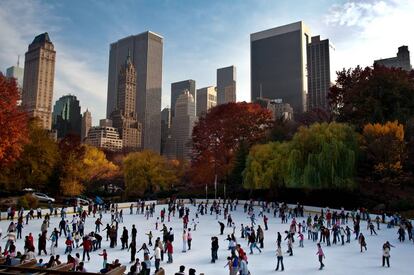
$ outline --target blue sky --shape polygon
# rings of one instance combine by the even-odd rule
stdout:
[[[94,123],[105,116],[106,104],[109,44],[123,37],[149,30],[156,32],[164,37],[163,106],[169,105],[170,83],[186,79],[195,79],[198,88],[216,84],[216,68],[231,65],[237,66],[238,93],[236,99],[250,101],[249,37],[250,33],[301,20],[309,26],[313,35],[321,35],[321,38],[329,38],[335,47],[332,63],[333,70],[360,65],[371,65],[374,59],[396,55],[397,46],[405,44],[414,49],[414,36],[412,30],[414,23],[414,0],[305,0],[301,1],[263,0],[250,1],[246,0],[210,0],[206,1],[188,0],[149,0],[145,1],[115,0],[28,1],[0,0],[0,71],[4,70],[15,63],[19,53],[22,57],[36,34],[47,31],[55,45],[57,56],[54,99],[68,93],[74,94],[80,99],[83,112],[87,106],[92,112]]]

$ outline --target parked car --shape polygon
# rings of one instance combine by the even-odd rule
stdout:
[[[43,193],[35,192],[31,194],[33,195],[31,196],[33,196],[39,200],[39,201],[44,202],[55,202],[55,199]]]

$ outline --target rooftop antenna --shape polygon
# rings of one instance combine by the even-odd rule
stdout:
[[[18,67],[19,67],[19,63],[21,62],[19,62],[20,58],[20,55],[18,55],[17,66]]]

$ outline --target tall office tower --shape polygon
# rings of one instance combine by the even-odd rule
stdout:
[[[251,34],[250,38],[251,54],[251,100],[261,97],[271,99],[281,99],[292,106],[294,113],[301,113],[305,111],[307,106],[306,101],[308,90],[307,86],[308,82],[306,70],[307,66],[307,45],[310,41],[310,31],[302,21],[298,22],[255,33]]]
[[[140,34],[124,38],[110,45],[108,80],[107,113],[108,119],[116,108],[118,92],[118,76],[122,66],[124,63],[130,51],[132,62],[136,69],[136,99],[135,103],[137,116],[138,121],[142,124],[142,133],[141,144],[144,149],[149,149],[155,152],[160,152],[161,131],[161,120],[160,116],[161,102],[162,68],[163,46],[163,38],[152,32],[148,31]]]
[[[63,138],[69,134],[81,136],[81,126],[82,120],[80,103],[74,95],[66,95],[59,98],[56,102],[53,109],[52,120],[52,129],[57,131],[57,138]]]
[[[217,105],[217,91],[216,87],[210,86],[209,87],[201,88],[202,89],[197,89],[197,94],[196,107],[197,117],[200,117],[206,114],[209,109]]]
[[[190,160],[192,147],[191,143],[192,133],[193,127],[196,121],[195,110],[195,103],[194,99],[192,95],[189,91],[184,91],[178,98],[175,105],[175,115],[172,119],[171,134],[171,141],[174,146],[168,146],[175,151],[167,153],[169,156],[173,155],[176,159],[181,160]]]
[[[412,68],[410,61],[410,54],[408,48],[408,46],[401,46],[398,48],[398,52],[396,57],[389,58],[376,60],[375,59],[374,64],[382,65],[390,68],[393,67],[398,68],[402,68],[403,70],[410,71]]]
[[[84,142],[86,137],[87,137],[89,130],[92,126],[92,121],[91,112],[87,109],[83,114],[82,118],[81,133],[81,141]]]
[[[112,112],[110,116],[113,122],[113,127],[117,129],[123,142],[124,149],[134,151],[141,149],[141,134],[142,130],[141,123],[137,121],[135,109],[136,111],[136,69],[132,62],[130,55],[128,54],[127,58],[118,75],[118,85],[117,104],[116,109]]]
[[[311,38],[311,43],[308,44],[307,51],[308,75],[308,91],[307,106],[308,110],[319,108],[326,110],[329,110],[329,103],[327,98],[330,86],[331,86],[330,69],[330,63],[331,51],[333,48],[328,39],[320,40],[320,36],[315,36]]]
[[[161,155],[166,155],[166,143],[168,138],[170,134],[171,116],[171,109],[167,107],[161,111]]]
[[[51,130],[52,120],[52,105],[55,69],[55,61],[56,51],[54,50],[54,46],[49,37],[48,33],[44,33],[37,36],[29,46],[25,56],[24,75],[22,97],[22,105],[31,117],[37,117],[40,119],[42,127],[47,130]]]
[[[19,89],[22,89],[23,85],[24,71],[24,69],[19,66],[20,64],[19,60],[20,58],[18,56],[17,64],[14,66],[7,68],[6,73],[6,77],[11,78],[15,78],[17,82]]]
[[[230,67],[221,68],[217,69],[217,105],[225,104],[231,102],[236,102],[236,67],[234,66],[228,66]]]
[[[186,80],[178,82],[172,83],[171,86],[171,117],[174,117],[175,113],[175,105],[177,100],[180,95],[186,91],[189,91],[192,96],[193,96],[194,100],[196,100],[196,84],[195,80]]]

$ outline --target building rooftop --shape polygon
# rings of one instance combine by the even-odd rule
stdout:
[[[43,43],[47,43],[45,42],[52,43],[49,36],[47,32],[41,34],[36,36],[33,41],[32,44]]]

